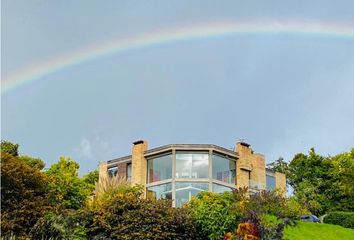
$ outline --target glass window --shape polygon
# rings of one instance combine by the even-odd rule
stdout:
[[[165,155],[156,157],[148,160],[148,183],[159,181],[172,178],[172,156],[170,153],[169,155]]]
[[[127,181],[131,181],[132,171],[132,165],[133,164],[129,163],[127,165]]]
[[[213,167],[213,179],[221,181],[227,183],[231,184],[235,184],[236,172],[236,162],[226,157],[217,154],[213,154],[213,159],[212,163]]]
[[[109,177],[113,177],[117,175],[118,173],[118,167],[112,167],[108,169],[108,173]]]
[[[189,201],[190,201],[192,196],[196,196],[199,193],[203,191],[208,191],[209,185],[208,183],[201,183],[183,182],[176,182],[176,207],[180,207],[185,203]]]
[[[209,174],[208,173],[209,169],[208,171],[209,154],[207,153],[193,153],[177,152],[176,155],[176,178],[208,178]]]
[[[160,198],[167,199],[172,199],[172,184],[170,183],[166,184],[165,184],[149,187],[147,189],[147,197],[151,197],[157,199],[162,199]]]
[[[213,183],[212,185],[212,189],[214,190],[211,190],[215,193],[222,193],[226,191],[227,191],[231,192],[233,189],[229,187],[224,186],[217,184]]]
[[[276,186],[275,183],[275,177],[270,175],[266,175],[266,189],[269,191],[273,190],[273,188],[274,190]]]

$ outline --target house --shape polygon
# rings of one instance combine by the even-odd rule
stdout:
[[[213,144],[172,144],[150,149],[148,149],[148,141],[140,140],[133,143],[131,155],[107,161],[100,164],[100,178],[116,176],[131,182],[131,184],[141,184],[146,187],[145,193],[148,197],[172,199],[174,206],[180,206],[202,191],[220,192],[231,191],[236,188],[243,187],[248,187],[250,194],[263,190],[268,190],[276,188],[286,192],[286,179],[284,174],[272,171],[266,168],[265,158],[262,154],[256,153],[252,150],[249,144],[242,141],[236,143],[234,150],[227,149]]]

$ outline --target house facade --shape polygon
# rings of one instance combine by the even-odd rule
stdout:
[[[265,158],[262,154],[256,153],[251,149],[250,145],[242,141],[236,143],[234,150],[227,149],[213,144],[172,144],[152,149],[148,149],[148,142],[143,140],[133,142],[131,155],[107,161],[100,164],[100,178],[116,176],[131,182],[131,184],[142,184],[145,188],[145,193],[147,197],[164,198],[173,200],[173,205],[178,207],[189,201],[191,197],[196,195],[202,191],[220,192],[231,191],[236,188],[243,187],[248,187],[251,194],[262,190],[269,190],[277,188],[286,193],[286,182],[285,175],[281,173],[271,171],[266,168]]]

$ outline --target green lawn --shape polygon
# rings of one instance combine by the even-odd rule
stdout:
[[[327,224],[322,224],[306,222],[298,222],[296,226],[292,227],[287,227],[284,231],[284,239],[291,240],[302,240],[306,239],[317,240],[354,240],[354,230],[335,225]]]

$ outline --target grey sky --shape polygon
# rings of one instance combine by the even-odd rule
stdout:
[[[306,152],[312,147],[323,154],[334,154],[349,150],[354,144],[354,38],[347,38],[306,35],[264,35],[259,34],[217,37],[156,46],[122,53],[101,58],[45,76],[39,80],[2,95],[1,112],[1,137],[20,144],[22,153],[40,157],[50,165],[61,155],[71,156],[80,163],[83,172],[96,168],[99,161],[129,154],[132,141],[145,138],[152,147],[173,143],[213,143],[230,149],[238,138],[246,139],[257,151],[265,154],[268,162],[282,156],[288,160],[297,152]],[[231,19],[239,21],[260,21],[264,20],[333,23],[354,27],[354,1],[266,1],[64,1],[6,1],[2,2],[1,28],[2,32],[2,79],[30,64],[43,61],[86,46],[97,45],[110,39],[138,33],[208,22]]]

